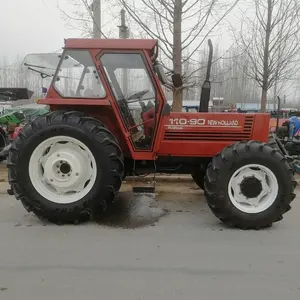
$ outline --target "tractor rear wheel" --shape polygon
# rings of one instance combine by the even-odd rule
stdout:
[[[293,176],[293,171],[289,164],[280,150],[273,148],[267,144],[251,141],[249,142],[240,142],[226,148],[218,155],[213,159],[207,170],[205,181],[205,186],[207,201],[209,206],[214,214],[222,221],[228,225],[242,229],[259,229],[272,226],[273,223],[282,220],[282,215],[291,209],[290,204],[295,197],[294,190],[296,186],[296,182]]]
[[[8,165],[9,182],[16,198],[21,201],[26,209],[36,214],[39,218],[48,220],[57,224],[85,222],[94,214],[105,211],[112,203],[121,185],[124,170],[123,157],[121,150],[115,138],[110,131],[95,119],[86,116],[80,112],[71,112],[57,111],[37,118],[25,126],[11,146]]]

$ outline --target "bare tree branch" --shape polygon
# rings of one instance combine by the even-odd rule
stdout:
[[[261,106],[263,111],[266,107],[268,90],[279,82],[285,82],[291,74],[299,69],[299,54],[300,46],[299,17],[300,5],[298,1],[294,0],[253,0],[255,5],[255,17],[251,20],[244,15],[241,24],[244,24],[246,28],[241,28],[238,34],[234,34],[236,42],[239,46],[247,55],[247,59],[241,62],[241,66],[249,65],[246,75],[255,80],[262,89]]]
[[[119,4],[125,8],[130,16],[134,21],[137,28],[143,29],[149,37],[158,39],[161,52],[168,61],[163,61],[163,65],[169,68],[173,64],[173,70],[183,76],[184,88],[189,88],[194,86],[194,82],[189,82],[193,75],[199,71],[199,67],[188,72],[183,71],[183,65],[187,63],[184,70],[191,68],[189,62],[207,39],[229,14],[237,4],[239,0],[145,0],[141,0],[139,3],[133,0],[116,0]],[[180,92],[176,91],[176,96],[179,102],[182,100]],[[187,49],[189,54],[182,55]],[[181,108],[179,103],[178,109]]]
[[[92,11],[90,10],[90,6],[87,0],[66,0],[66,2],[71,9],[67,11],[61,7],[59,0],[57,0],[57,7],[61,13],[63,19],[68,27],[81,31],[85,35],[87,34],[91,36],[93,31],[92,29],[93,25],[97,25],[97,22],[94,20]],[[105,38],[109,37],[99,28],[97,29],[101,31],[101,35]]]

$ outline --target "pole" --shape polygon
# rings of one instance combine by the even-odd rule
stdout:
[[[281,44],[279,41],[278,50],[278,60],[276,69],[275,74],[275,79],[274,92],[274,96],[275,102],[278,95],[277,96],[278,91],[279,73],[280,66],[282,62],[281,61]],[[280,42],[282,39],[282,31],[281,29],[279,33],[279,28],[278,28],[279,40]],[[282,11],[280,14],[280,18],[282,18]]]
[[[129,29],[126,25],[125,15],[125,11],[123,8],[121,11],[121,25],[117,27],[119,27],[119,38],[124,39],[125,39],[129,37]]]
[[[279,119],[281,107],[281,99],[278,95],[277,98],[277,102],[278,100],[277,106],[278,104],[277,111],[277,116],[276,129],[276,133],[278,132],[279,124]]]
[[[91,8],[91,9],[93,13],[93,38],[101,38],[101,0],[93,0],[93,2]]]
[[[119,27],[119,38],[122,39],[127,39],[129,36],[129,29],[126,25],[125,11],[123,8],[121,11],[121,25],[117,26]],[[122,72],[122,78],[123,92],[124,96],[127,96],[128,90],[128,74],[127,69],[123,69]]]
[[[200,99],[199,108],[199,112],[208,112],[209,108],[209,102],[210,98],[211,86],[210,77],[212,64],[213,54],[213,46],[211,41],[209,38],[208,42],[209,48],[209,55],[207,69],[206,78],[202,86],[202,89]]]

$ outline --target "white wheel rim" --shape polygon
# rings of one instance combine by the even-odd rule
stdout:
[[[228,191],[229,197],[232,203],[236,208],[245,213],[254,214],[262,212],[266,210],[273,204],[277,197],[279,189],[277,179],[273,172],[268,168],[264,166],[257,164],[250,164],[242,167],[235,171],[235,172],[230,179],[228,186]],[[250,191],[245,192],[246,182],[250,180],[255,182],[255,188]]]
[[[51,202],[62,204],[70,204],[78,201],[88,194],[94,185],[96,180],[97,172],[97,167],[95,159],[89,148],[85,144],[74,138],[66,136],[55,136],[44,141],[36,147],[31,156],[29,163],[29,176],[32,184],[39,194]]]

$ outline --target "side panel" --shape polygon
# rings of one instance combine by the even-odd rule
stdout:
[[[171,155],[174,156],[187,156],[212,157],[221,151],[224,147],[242,140],[256,140],[266,142],[268,138],[269,122],[269,114],[257,114],[217,113],[172,113],[168,116],[163,118],[161,130],[161,142],[157,152],[159,156]]]
[[[256,114],[255,117],[254,121],[253,128],[252,140],[255,140],[263,142],[268,142],[269,133],[270,129],[269,125],[270,121],[270,115],[268,114]]]

